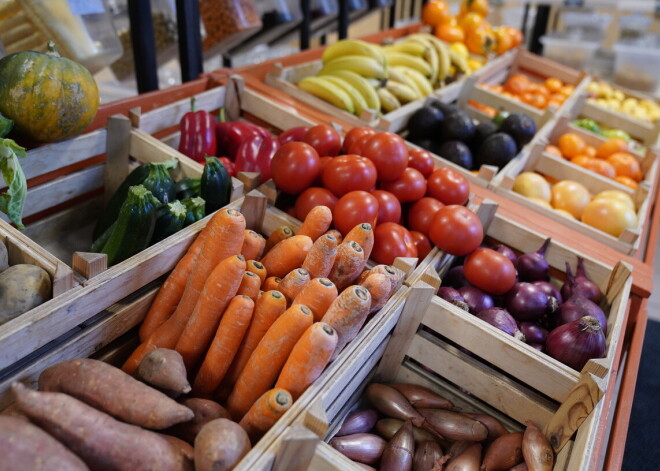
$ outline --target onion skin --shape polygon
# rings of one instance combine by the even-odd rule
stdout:
[[[509,471],[529,471],[529,469],[527,465],[523,462],[509,469]]]
[[[328,444],[350,459],[366,464],[374,464],[379,460],[387,444],[387,442],[377,435],[364,433],[360,433],[339,437],[334,437]]]
[[[597,319],[593,317],[587,316],[570,323],[562,325],[551,331],[546,342],[546,350],[549,355],[577,371],[581,371],[589,359],[596,358],[604,358],[606,351],[606,340],[599,323]]]
[[[416,410],[412,406],[405,397],[405,396],[395,389],[387,385],[376,383],[370,383],[365,390],[365,396],[374,406],[379,412],[386,416],[403,420],[411,420],[413,424],[418,427],[424,427],[426,422],[423,416]]]
[[[473,413],[469,413],[463,412],[463,414],[482,423],[488,429],[488,434],[487,441],[493,441],[503,435],[507,434],[508,432],[504,426],[496,419],[489,415]]]
[[[486,439],[488,435],[488,429],[480,422],[457,412],[450,411],[442,409],[435,409],[421,408],[419,411],[431,426],[435,430],[444,437],[450,440],[458,440],[481,441]]]
[[[542,327],[534,323],[530,322],[521,322],[520,325],[520,329],[524,336],[528,344],[539,344],[541,345],[545,344],[549,332]]]
[[[414,450],[413,427],[411,421],[406,421],[404,424],[388,443],[381,457],[380,471],[411,471],[414,457]]]
[[[451,459],[460,455],[469,447],[475,443],[471,441],[461,440],[459,441],[455,441],[447,451],[447,454]]]
[[[450,401],[440,396],[427,388],[416,384],[396,383],[390,383],[389,386],[400,392],[409,402],[414,408],[435,408],[450,409],[454,407]]]
[[[365,433],[370,431],[375,425],[378,420],[378,413],[372,409],[361,409],[363,410],[358,410],[351,413],[346,417],[339,431],[334,435],[338,437],[358,433]]]
[[[482,311],[477,314],[478,318],[521,341],[525,342],[525,337],[519,329],[515,320],[504,308],[493,307]]]
[[[443,471],[479,471],[480,467],[482,451],[482,445],[478,443],[474,443],[468,447],[459,455],[449,461],[446,467]]]
[[[522,281],[549,281],[549,265],[545,257],[545,253],[551,240],[549,237],[537,251],[525,254],[518,257],[516,264],[516,268],[518,272],[519,279]]]
[[[522,282],[514,285],[512,289],[507,295],[507,309],[513,317],[520,321],[537,321],[545,315],[554,312],[558,306],[556,299],[550,298],[539,288],[532,283]]]
[[[503,244],[496,244],[490,248],[501,254],[509,258],[514,265],[515,266],[517,259],[518,258],[515,252],[509,247]]]
[[[554,297],[559,305],[563,302],[563,298],[558,288],[553,285],[549,282],[545,281],[535,281],[531,283],[536,286],[540,289],[549,297]]]
[[[443,284],[447,286],[452,287],[456,289],[460,289],[462,287],[471,285],[466,279],[464,275],[464,269],[462,265],[451,268],[449,271],[448,271],[443,280]]]
[[[530,471],[552,471],[554,463],[554,454],[553,449],[548,439],[536,425],[532,422],[528,420],[526,430],[525,430],[522,443],[522,451],[524,459]]]
[[[522,445],[523,439],[523,432],[517,432],[515,433],[509,433],[498,438],[490,445],[485,454],[483,462],[481,467],[481,471],[505,471],[523,461]]]
[[[404,422],[403,420],[386,418],[378,420],[374,429],[376,433],[386,440],[390,440],[397,432],[400,429]],[[437,440],[437,439],[431,432],[419,427],[413,427],[413,433],[415,442],[420,443],[424,441]]]
[[[453,304],[460,309],[462,309],[469,312],[469,307],[465,300],[458,290],[448,286],[438,288],[437,295],[444,300]]]
[[[462,295],[469,307],[469,312],[476,314],[485,309],[491,308],[495,306],[494,298],[480,289],[472,286],[466,286],[459,289],[460,294]]]
[[[413,471],[429,471],[433,470],[435,466],[444,464],[443,452],[440,446],[434,441],[424,441],[417,446],[413,461]]]
[[[602,309],[596,304],[584,296],[579,294],[575,294],[563,303],[555,313],[555,320],[556,326],[563,325],[576,320],[582,317],[589,316],[596,318],[599,322],[604,335],[607,335],[607,319]]]
[[[568,261],[566,264],[566,270],[567,280],[562,287],[561,293],[565,300],[577,293],[581,294],[597,304],[601,301],[603,295],[598,285],[588,278],[584,265],[584,260],[582,257],[578,257],[577,269],[574,277]]]

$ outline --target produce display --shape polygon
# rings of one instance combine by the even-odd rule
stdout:
[[[329,442],[331,446],[360,465],[362,469],[431,471],[443,469],[452,470],[475,470],[492,471],[512,469],[519,470],[552,470],[555,456],[550,442],[537,425],[528,420],[524,432],[508,431],[498,419],[488,415],[460,411],[450,401],[422,386],[414,384],[398,383],[387,384],[371,383],[365,389],[362,408],[354,411],[347,416],[339,430]]]
[[[498,84],[493,85],[484,83],[476,85],[483,88],[502,95],[512,99],[520,101],[535,108],[543,110],[550,107],[557,109],[574,93],[575,89],[574,85],[564,83],[560,79],[553,77],[538,81],[525,74],[520,73],[510,76],[502,85]],[[498,111],[479,103],[473,103],[474,106],[489,114],[494,116]]]
[[[581,118],[573,121],[570,123],[585,130],[603,137],[607,139],[613,139],[617,138],[626,141],[629,151],[641,155],[645,153],[646,149],[640,142],[635,139],[628,133],[620,129],[607,127],[599,123],[592,119],[586,118]]]
[[[640,121],[653,123],[654,122],[660,120],[660,105],[654,101],[649,99],[641,99],[627,95],[622,91],[605,82],[599,81],[592,81],[587,86],[586,90],[589,95],[589,102],[629,116]]]
[[[431,99],[427,104],[412,114],[407,125],[407,140],[468,170],[477,170],[483,165],[490,165],[502,168],[516,156],[526,144],[531,141],[536,132],[536,125],[533,119],[524,113],[515,113],[499,115],[491,121],[476,122],[463,110],[454,105]]]

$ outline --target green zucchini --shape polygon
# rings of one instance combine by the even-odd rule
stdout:
[[[192,198],[200,196],[201,182],[201,178],[186,178],[176,183],[175,189],[176,193],[176,197],[178,200],[182,200],[186,198]]]
[[[168,237],[183,228],[188,210],[184,204],[177,200],[167,204],[159,209],[158,214],[159,214],[156,220],[154,233],[151,240],[151,244],[156,243]]]
[[[109,228],[104,231],[102,235],[94,241],[90,249],[92,253],[101,253],[103,248],[109,239],[116,225],[116,220]]]
[[[150,168],[149,174],[142,184],[160,203],[164,205],[176,199],[176,194],[175,183],[170,176],[169,172],[163,164],[148,164]]]
[[[187,209],[184,227],[186,227],[197,221],[201,219],[206,216],[205,207],[205,200],[199,196],[194,198],[188,198],[181,201]]]
[[[120,209],[119,215],[108,239],[100,252],[108,254],[108,265],[114,265],[147,248],[152,238],[155,226],[156,215],[160,202],[142,185],[129,187],[128,195]]]
[[[201,196],[206,202],[206,214],[210,214],[215,211],[229,204],[231,193],[231,178],[221,161],[216,157],[206,157],[206,162],[201,179]]]

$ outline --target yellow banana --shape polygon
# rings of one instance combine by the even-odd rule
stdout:
[[[418,88],[415,82],[404,73],[402,69],[407,69],[402,66],[395,67],[388,68],[388,82],[392,81],[400,83],[405,85],[415,92],[416,96],[416,99],[422,98],[424,96]],[[413,69],[408,69],[409,70],[415,70]]]
[[[417,70],[424,75],[430,77],[432,73],[431,67],[424,59],[406,54],[397,52],[386,52],[386,56],[388,63],[388,67],[399,66],[405,66]]]
[[[320,74],[326,74],[338,70],[347,70],[352,71],[366,78],[375,78],[382,79],[386,78],[386,69],[381,63],[374,59],[369,57],[354,55],[346,55],[348,56],[339,57],[326,63]]]
[[[363,97],[367,104],[367,108],[380,112],[381,107],[380,100],[376,91],[376,87],[380,85],[380,82],[375,79],[365,79],[365,78],[351,71],[345,70],[336,70],[326,75],[338,77],[344,80],[354,87]],[[369,82],[373,80],[377,83],[375,85]]]
[[[327,47],[322,57],[323,64],[325,64],[335,59],[345,56],[362,56],[371,58],[375,60],[380,64],[385,65],[385,57],[379,46],[359,40],[341,40]]]
[[[355,111],[354,111],[357,116],[360,116],[362,110],[368,108],[367,102],[357,89],[353,87],[350,83],[343,79],[332,75],[328,75],[321,77],[324,79],[336,85],[348,94],[352,101],[354,106]]]
[[[427,46],[425,44],[415,41],[404,40],[404,41],[398,42],[388,46],[384,46],[383,49],[386,53],[388,51],[399,52],[411,55],[418,57],[422,57],[424,54]]]
[[[385,88],[378,88],[377,93],[381,102],[382,110],[386,113],[393,111],[401,107],[401,104],[395,96]]]
[[[330,103],[339,108],[352,113],[356,112],[353,103],[353,102],[348,94],[336,85],[321,77],[306,77],[298,83],[299,88],[321,99]]]
[[[412,69],[405,67],[398,67],[403,74],[415,85],[417,89],[420,93],[422,97],[427,96],[433,93],[433,87],[431,84],[430,80],[425,77],[420,73],[414,69]]]
[[[433,86],[439,85],[443,85],[446,79],[449,75],[449,71],[451,63],[449,48],[445,43],[433,35],[426,33],[419,33],[412,36],[414,37],[428,41],[433,47],[438,57],[438,74],[435,82],[433,82]]]
[[[470,67],[468,62],[465,57],[454,50],[448,48],[449,55],[451,62],[456,68],[459,72],[466,73],[470,73]]]
[[[407,85],[402,83],[391,80],[388,80],[385,87],[387,91],[388,91],[397,98],[398,101],[402,103],[407,103],[418,99],[418,92],[413,89]]]

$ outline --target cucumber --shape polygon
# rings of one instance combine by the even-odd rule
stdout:
[[[174,201],[162,207],[158,212],[158,216],[156,220],[154,232],[151,241],[150,245],[158,242],[177,232],[184,227],[186,216],[188,211],[185,205],[179,201]]]
[[[231,193],[231,178],[221,161],[216,157],[206,157],[206,162],[201,179],[201,188],[200,195],[206,202],[206,214],[210,214],[215,211],[229,204]]]
[[[186,216],[184,223],[184,227],[186,227],[197,221],[201,219],[206,216],[205,207],[205,200],[199,196],[195,198],[188,198],[181,201],[181,203],[185,206],[187,211]]]
[[[201,184],[201,178],[186,178],[176,183],[175,188],[176,194],[176,199],[181,200],[188,198],[192,198],[200,196]]]

